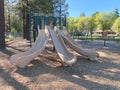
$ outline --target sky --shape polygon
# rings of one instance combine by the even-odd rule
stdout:
[[[84,12],[86,16],[89,16],[96,12],[112,12],[116,9],[114,8],[118,8],[119,10],[119,14],[120,12],[120,0],[66,0],[66,3],[70,4],[69,5],[69,10],[68,8],[69,16],[75,17],[79,17],[81,12],[82,14]]]

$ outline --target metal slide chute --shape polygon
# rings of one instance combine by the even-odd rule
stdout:
[[[98,56],[99,58],[99,55],[95,50],[87,49],[82,48],[79,44],[72,39],[67,31],[66,29],[65,31],[65,27],[63,30],[60,30],[58,31],[61,36],[64,40],[67,45],[78,53],[89,58],[91,60],[96,60],[97,58]]]
[[[20,53],[21,54],[16,54],[12,56],[11,55],[10,62],[14,65],[22,68],[29,64],[30,60],[31,61],[37,56],[45,49],[45,44],[46,46],[47,41],[49,38],[49,34],[47,29],[39,31],[38,30],[39,33],[37,38],[34,44],[28,51]]]
[[[52,38],[53,42],[55,46],[55,49],[59,57],[63,62],[69,66],[70,66],[76,62],[77,60],[75,53],[73,53],[67,49],[67,48],[64,42],[59,34],[53,30],[50,30],[50,34]]]

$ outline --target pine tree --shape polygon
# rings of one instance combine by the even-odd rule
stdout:
[[[0,49],[5,49],[5,23],[4,10],[4,0],[0,0]]]
[[[55,16],[59,16],[60,18],[59,17],[59,22],[60,30],[62,25],[61,22],[61,17],[66,15],[67,14],[68,14],[67,10],[68,8],[68,4],[66,4],[66,0],[53,0],[53,3],[54,7],[53,5],[54,9],[54,14]]]
[[[119,17],[119,9],[116,8],[113,12],[114,12],[114,16],[115,18]]]

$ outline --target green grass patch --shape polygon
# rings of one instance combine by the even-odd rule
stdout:
[[[5,41],[9,41],[14,39],[14,36],[12,35],[7,35],[7,38],[6,36]]]
[[[91,36],[76,36],[72,37],[74,39],[78,39],[85,40],[83,39],[92,40],[90,39],[95,40],[104,40],[102,37],[94,36],[91,38]],[[115,41],[120,42],[120,37],[110,37],[112,36],[109,37],[105,40],[110,41]]]

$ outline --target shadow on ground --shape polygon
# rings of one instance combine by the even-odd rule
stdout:
[[[38,77],[40,75],[46,74],[50,74],[56,76],[60,78],[68,81],[83,87],[87,89],[94,90],[100,89],[102,90],[106,89],[110,90],[114,89],[112,90],[118,90],[118,87],[113,86],[106,83],[103,84],[98,82],[86,79],[85,75],[95,77],[96,79],[100,79],[100,77],[103,82],[102,78],[105,78],[105,80],[111,80],[115,81],[120,82],[120,77],[119,79],[120,75],[120,72],[113,72],[114,74],[115,75],[111,74],[107,74],[105,71],[105,70],[113,68],[120,69],[119,64],[115,64],[114,62],[114,64],[109,62],[105,62],[103,59],[103,62],[92,62],[81,56],[78,56],[78,61],[73,66],[69,67],[64,67],[59,64],[58,66],[54,67],[50,64],[52,63],[50,62],[55,63],[59,61],[54,62],[56,61],[55,60],[51,61],[48,60],[50,60],[49,58],[51,57],[41,57],[41,60],[35,60],[31,62],[34,65],[30,67],[26,67],[22,69],[19,69],[15,72],[18,73],[26,77],[30,77],[30,78],[34,77]],[[54,81],[54,78],[52,81],[52,79],[50,80],[45,80],[47,81],[43,83],[48,83]],[[100,57],[107,60],[109,59],[104,57]],[[114,60],[113,59],[113,58],[108,58],[110,59]],[[75,77],[74,76],[74,75],[78,77],[77,78]],[[42,81],[40,82],[39,80],[39,83],[42,83]],[[36,78],[35,82],[37,80]]]

